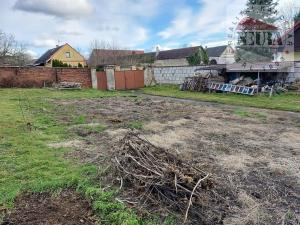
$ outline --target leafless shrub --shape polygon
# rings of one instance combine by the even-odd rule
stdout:
[[[214,180],[211,176],[189,162],[183,160],[163,149],[155,146],[146,140],[139,137],[135,134],[129,133],[120,142],[116,147],[117,153],[112,159],[116,169],[117,175],[121,181],[121,188],[124,188],[126,192],[130,193],[129,199],[123,200],[125,202],[129,202],[133,204],[137,207],[147,208],[154,211],[165,210],[177,213],[181,215],[181,219],[184,223],[188,221],[192,224],[222,224],[226,211],[226,201],[218,195],[214,187],[216,184]]]

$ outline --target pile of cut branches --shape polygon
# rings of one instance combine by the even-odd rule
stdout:
[[[121,186],[130,195],[130,199],[125,201],[143,208],[150,206],[155,209],[159,209],[163,208],[168,210],[169,212],[179,214],[184,223],[201,224],[221,224],[223,217],[220,212],[215,206],[219,204],[219,197],[212,191],[214,183],[210,175],[206,173],[199,168],[195,167],[189,162],[185,162],[164,149],[156,147],[146,140],[133,133],[128,133],[120,142],[116,149],[116,153],[113,158],[113,162],[116,168],[118,178],[121,180]]]

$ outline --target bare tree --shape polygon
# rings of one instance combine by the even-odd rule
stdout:
[[[282,25],[283,30],[285,31],[292,27],[293,27],[294,23],[295,17],[299,12],[300,8],[299,5],[297,5],[295,1],[291,0],[287,0],[279,9],[279,14],[282,15],[283,24]]]
[[[0,32],[0,65],[21,66],[23,66],[29,63],[32,59],[30,55],[26,53],[26,49],[24,45],[17,42],[15,38],[12,34],[7,34],[1,31]]]

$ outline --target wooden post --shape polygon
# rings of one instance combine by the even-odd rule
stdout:
[[[257,85],[257,95],[259,93],[260,81],[260,73],[258,70],[258,74]]]
[[[211,87],[211,73],[212,75],[211,70],[210,68],[210,72],[208,82],[209,90],[209,94],[211,94],[211,90],[210,85]]]
[[[273,95],[274,91],[274,85],[272,85],[271,90],[269,95],[270,99]]]

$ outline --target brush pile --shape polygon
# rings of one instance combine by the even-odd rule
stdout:
[[[123,201],[135,205],[136,207],[145,208],[149,207],[158,211],[163,208],[170,212],[178,214],[184,223],[199,224],[221,224],[223,216],[220,213],[220,203],[219,198],[214,191],[214,183],[210,175],[198,168],[193,166],[191,162],[185,162],[176,156],[161,148],[156,147],[149,142],[132,133],[128,133],[120,142],[116,149],[117,153],[113,158],[113,162],[116,168],[118,178],[121,180],[121,186],[128,193],[130,200]]]

